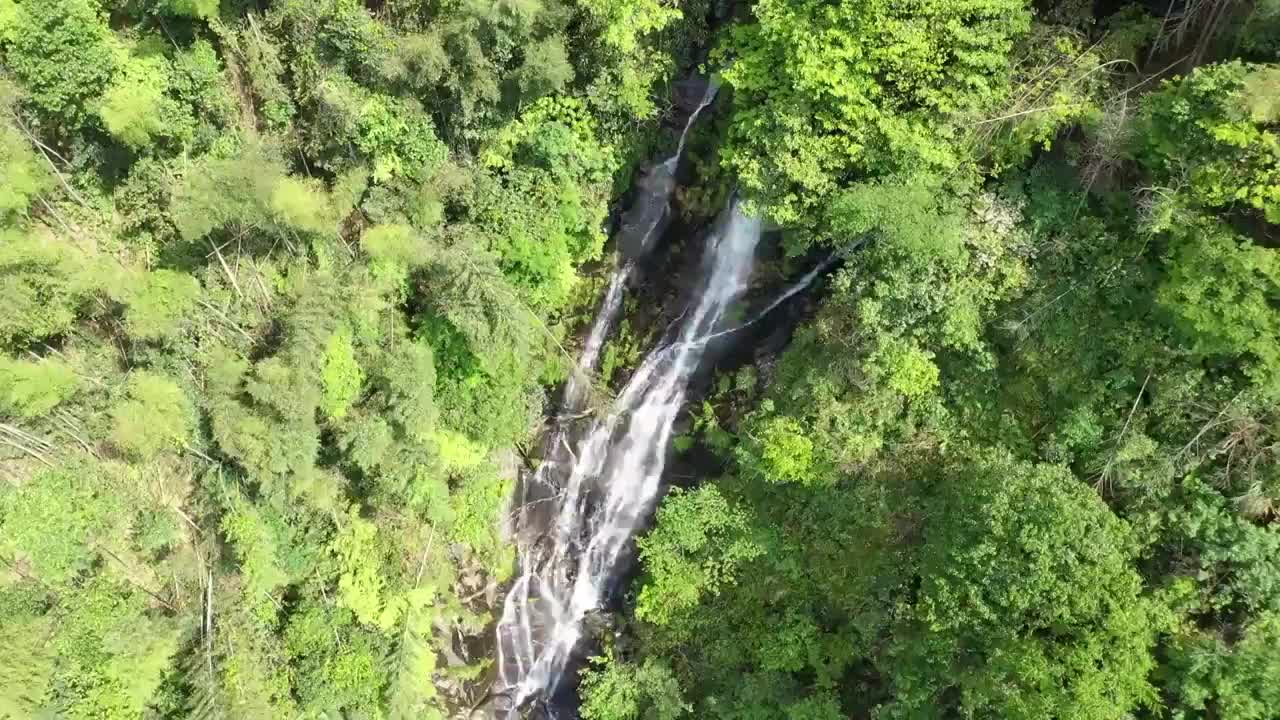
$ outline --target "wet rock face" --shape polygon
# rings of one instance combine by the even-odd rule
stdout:
[[[617,245],[620,253],[627,259],[636,260],[648,254],[664,232],[669,221],[669,200],[675,188],[676,181],[672,167],[676,164],[665,162],[642,170],[635,184],[636,200],[622,216],[617,236]]]
[[[693,75],[686,79],[675,84],[673,96],[673,101],[678,108],[688,115],[696,112],[710,92],[714,93],[711,79],[697,75]]]
[[[638,260],[650,253],[669,225],[670,201],[677,184],[677,177],[688,134],[699,116],[713,101],[717,91],[717,85],[709,79],[695,77],[677,85],[674,103],[684,113],[674,155],[641,170],[634,184],[634,196],[630,206],[621,217],[616,239],[619,251],[626,260]]]
[[[735,204],[706,238],[713,251],[697,269],[698,287],[689,293],[689,317],[679,326],[680,336],[667,338],[628,384],[615,407],[599,418],[580,412],[588,402],[589,381],[610,328],[621,309],[624,294],[643,257],[651,257],[672,224],[671,200],[677,186],[686,140],[699,115],[710,107],[716,91],[714,83],[696,78],[677,87],[672,131],[678,141],[671,155],[638,172],[627,210],[621,214],[614,237],[620,258],[578,363],[579,372],[568,379],[561,402],[566,415],[553,423],[543,440],[540,465],[521,474],[506,530],[519,549],[518,575],[507,589],[502,614],[494,629],[496,659],[492,689],[472,710],[504,720],[539,717],[560,720],[576,718],[576,684],[561,677],[575,678],[582,660],[580,650],[611,629],[608,615],[600,610],[621,572],[630,563],[630,541],[649,513],[660,486],[671,426],[706,349],[702,337],[713,332],[736,297],[745,289],[759,235],[759,222],[741,215]]]

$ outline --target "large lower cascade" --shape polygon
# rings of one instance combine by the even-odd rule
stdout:
[[[584,618],[602,605],[621,568],[629,543],[649,515],[658,496],[673,426],[711,337],[724,330],[726,312],[746,289],[762,224],[743,213],[735,203],[721,216],[707,240],[696,294],[662,344],[647,356],[613,404],[577,433],[564,424],[550,435],[544,461],[526,484],[514,517],[520,556],[520,573],[508,594],[498,626],[498,693],[506,703],[506,717],[518,718],[521,708],[554,695],[582,638]],[[629,265],[623,265],[615,275],[606,294],[600,318],[616,312]],[[579,362],[579,370],[591,371],[604,335],[599,317]],[[575,385],[565,394],[586,392]]]

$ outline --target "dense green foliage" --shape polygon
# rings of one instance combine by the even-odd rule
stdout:
[[[1275,196],[1280,187],[1277,56],[1250,48],[1247,63],[1229,57],[1275,20],[1264,9],[1213,30],[1189,18],[1157,20],[1131,7],[1100,24],[1059,8],[1029,23],[1017,5],[939,2],[903,4],[758,2],[721,47],[735,101],[723,157],[754,201],[789,227],[783,241],[794,256],[822,244],[848,253],[815,314],[759,383],[724,382],[694,425],[723,461],[723,477],[668,498],[639,548],[643,567],[626,640],[609,645],[585,683],[592,718],[1177,718],[1264,719],[1280,715],[1275,679],[1280,656],[1273,633],[1280,583],[1280,463],[1276,408],[1280,398],[1280,261]]]
[[[581,679],[588,720],[923,718],[1269,720],[1280,716],[1280,14],[1277,3],[1189,3],[1168,18],[1135,4],[1096,19],[1089,4],[978,0],[758,0],[737,6],[640,0],[387,0],[0,0],[0,670],[0,718],[445,718],[482,698],[490,660],[474,654],[514,560],[499,531],[520,447],[536,433],[547,395],[568,370],[572,333],[595,300],[581,269],[606,255],[605,218],[659,130],[671,78],[703,57],[725,84],[713,138],[694,137],[696,188],[681,188],[681,208],[693,215],[732,187],[780,227],[784,264],[837,250],[843,256],[784,353],[720,379],[677,446],[718,460],[718,473],[670,494],[637,549],[642,570],[619,627]],[[638,359],[646,330],[626,323],[604,358],[606,381]]]
[[[756,21],[735,27],[722,53],[733,61],[724,78],[734,88],[736,111],[723,158],[745,187],[761,195],[773,218],[795,224],[850,178],[951,170],[957,163],[954,126],[995,105],[1006,90],[1007,60],[1013,40],[1027,29],[1029,13],[1018,0],[930,0],[912,3],[842,1],[834,3],[761,0],[751,7]]]
[[[590,303],[576,269],[603,252],[602,221],[627,156],[645,144],[671,64],[674,27],[696,32],[699,21],[657,2],[390,3],[375,12],[355,0],[293,0],[269,5],[208,1],[1,0],[0,5],[0,223],[0,474],[0,717],[133,718],[440,717],[473,697],[488,660],[455,647],[455,637],[483,633],[494,588],[511,570],[512,552],[499,541],[499,517],[515,474],[512,447],[533,432],[546,388],[565,373],[565,332]]]

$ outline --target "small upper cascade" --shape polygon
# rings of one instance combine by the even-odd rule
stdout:
[[[687,119],[684,127],[680,135],[675,153],[663,162],[662,166],[670,173],[674,175],[686,144],[688,134],[701,113],[714,99],[719,89],[719,85],[715,78],[709,78],[703,95],[699,103]]]
[[[624,256],[635,259],[647,254],[664,230],[669,220],[670,200],[676,185],[676,174],[687,143],[687,137],[700,115],[713,101],[719,89],[718,83],[712,77],[707,82],[699,103],[688,117],[680,134],[675,152],[668,158],[642,171],[636,182],[636,197],[630,208],[623,214],[617,239],[619,249]]]
[[[582,643],[584,618],[601,607],[624,563],[631,541],[647,519],[659,495],[675,420],[683,407],[692,378],[703,361],[710,336],[720,330],[728,312],[747,289],[762,222],[745,215],[734,202],[708,237],[697,291],[683,315],[676,336],[652,351],[636,370],[610,410],[576,438],[566,431],[555,438],[563,450],[540,466],[529,484],[542,484],[540,499],[517,507],[516,525],[539,530],[520,534],[520,574],[509,591],[497,629],[499,693],[508,704],[499,715],[514,720],[528,703],[548,700],[556,691],[571,659]]]

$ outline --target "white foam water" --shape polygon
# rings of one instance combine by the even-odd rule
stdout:
[[[600,607],[621,570],[629,544],[657,502],[674,423],[685,401],[690,382],[705,356],[708,338],[720,330],[729,310],[746,290],[761,230],[760,220],[744,215],[735,202],[721,217],[706,242],[699,285],[672,338],[646,357],[611,407],[578,433],[566,426],[556,429],[547,445],[548,457],[525,484],[528,490],[514,514],[521,569],[507,596],[497,630],[498,678],[496,693],[507,703],[498,716],[515,720],[528,704],[553,696],[583,638],[583,619]],[[578,365],[592,368],[620,300],[622,281],[612,282]],[[582,401],[581,389],[567,387],[565,395]],[[617,272],[629,274],[629,263]]]
[[[670,199],[676,187],[678,168],[685,149],[688,136],[701,113],[712,103],[718,90],[718,85],[713,78],[708,81],[698,104],[686,120],[674,153],[663,161],[649,167],[635,180],[635,199],[622,217],[619,230],[616,237],[617,245],[624,256],[637,259],[649,252],[665,229],[670,219]]]

